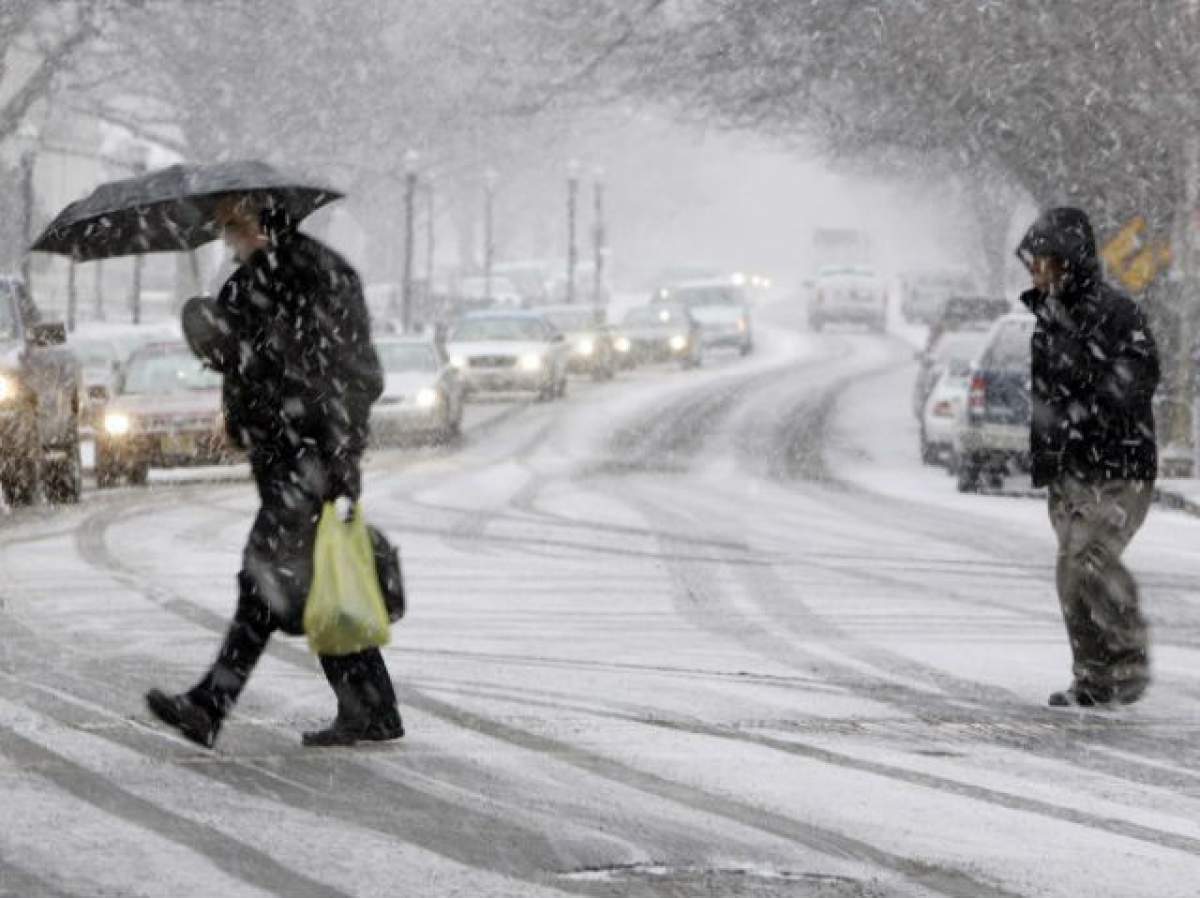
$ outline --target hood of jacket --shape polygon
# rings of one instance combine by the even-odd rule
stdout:
[[[1064,262],[1067,269],[1064,298],[1068,303],[1100,280],[1100,268],[1093,228],[1086,214],[1082,210],[1071,207],[1056,207],[1044,211],[1029,228],[1018,245],[1017,255],[1027,267],[1031,267],[1034,257],[1055,257]],[[1022,301],[1032,308],[1041,292],[1034,290],[1022,295]]]

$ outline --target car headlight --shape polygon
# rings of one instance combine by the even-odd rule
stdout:
[[[450,358],[450,365],[456,369],[465,369],[468,365],[468,361],[466,357],[462,355],[452,355]]]
[[[543,360],[541,355],[534,353],[529,353],[520,357],[519,364],[520,369],[524,371],[537,371],[541,369],[543,365]]]
[[[669,341],[669,345],[672,350],[676,352],[680,352],[687,348],[688,342],[688,337],[681,335],[673,335]]]
[[[615,350],[620,353],[628,353],[631,349],[631,341],[626,337],[617,337],[614,343]]]
[[[14,377],[7,375],[0,375],[0,403],[9,401],[17,397],[18,391],[18,384]]]
[[[417,407],[424,409],[429,409],[435,407],[438,403],[440,399],[440,395],[437,389],[427,387],[421,389],[416,393],[415,400]]]
[[[125,435],[130,431],[132,422],[128,415],[120,413],[111,413],[105,416],[104,423],[104,428],[107,433],[112,436],[121,436]]]
[[[576,345],[576,349],[579,354],[585,356],[591,356],[595,350],[595,345],[593,340],[589,338],[586,338],[579,341]]]

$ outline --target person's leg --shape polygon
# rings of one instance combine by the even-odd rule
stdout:
[[[1092,671],[1092,678],[1110,691],[1117,700],[1129,702],[1139,699],[1149,681],[1148,626],[1141,612],[1137,584],[1120,557],[1145,520],[1152,500],[1153,488],[1151,482],[1115,481],[1093,487],[1095,499],[1085,516],[1087,536],[1080,554],[1079,565],[1083,573],[1082,595],[1091,621],[1099,635],[1099,666]]]
[[[322,730],[304,734],[303,743],[311,746],[328,745],[349,745],[361,740],[380,741],[398,738],[404,735],[394,688],[380,649],[370,649],[347,656],[321,656],[320,660],[326,676],[338,699],[337,717],[330,726]]]

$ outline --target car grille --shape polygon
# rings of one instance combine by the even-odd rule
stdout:
[[[495,355],[491,356],[479,356],[470,358],[470,366],[473,368],[489,368],[494,369],[511,368],[516,365],[516,358],[511,356],[502,356]]]

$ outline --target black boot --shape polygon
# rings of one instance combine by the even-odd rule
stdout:
[[[349,746],[361,741],[386,741],[400,738],[405,734],[396,703],[395,693],[382,655],[377,648],[347,656],[322,656],[320,660],[327,677],[338,698],[338,713],[332,724],[324,729],[303,734],[302,741],[305,746]]]
[[[212,748],[222,723],[222,717],[215,709],[207,708],[187,694],[169,695],[157,689],[152,689],[146,695],[147,704],[151,712],[164,723],[176,729],[188,739],[206,748]]]

